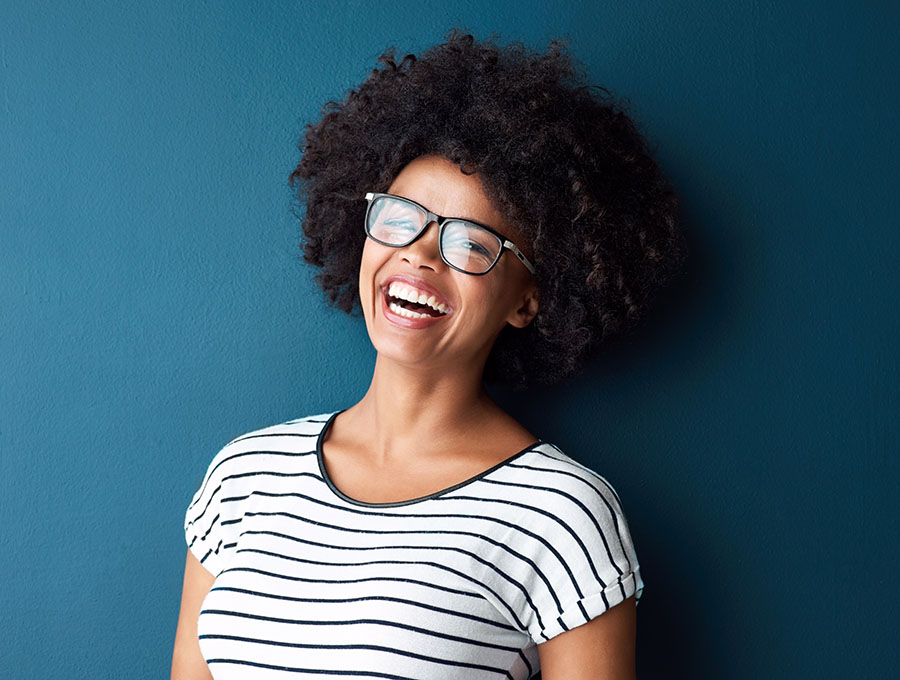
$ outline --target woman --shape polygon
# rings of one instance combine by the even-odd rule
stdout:
[[[366,81],[307,131],[302,159],[292,175],[304,204],[305,258],[321,270],[318,281],[332,302],[348,312],[360,308],[377,355],[370,388],[358,403],[343,411],[291,421],[235,439],[216,456],[186,515],[188,551],[172,678],[303,677],[442,678],[622,678],[634,677],[635,606],[644,584],[619,499],[603,478],[535,436],[498,407],[484,390],[485,378],[520,386],[557,382],[575,372],[599,341],[631,326],[682,260],[683,245],[675,224],[675,199],[630,120],[603,94],[582,86],[560,45],[537,54],[452,33],[446,43],[397,63],[389,52]]]

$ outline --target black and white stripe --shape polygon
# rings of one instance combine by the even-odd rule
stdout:
[[[530,679],[540,670],[536,645],[591,619],[643,589],[635,552],[618,496],[606,480],[548,443],[539,442],[470,480],[426,497],[398,503],[371,504],[347,497],[332,484],[321,461],[321,439],[335,413],[292,421],[234,439],[214,459],[185,516],[188,547],[217,579],[202,607],[199,622],[200,645],[215,678],[302,678],[467,678]]]

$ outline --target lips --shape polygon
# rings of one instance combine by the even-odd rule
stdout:
[[[380,286],[383,312],[386,318],[396,325],[408,328],[424,328],[452,315],[453,310],[443,294],[437,288],[421,279],[403,275],[394,275],[386,279]]]
[[[448,313],[453,312],[449,304],[444,295],[437,288],[423,280],[405,275],[394,275],[387,278],[381,285],[382,291],[386,293],[390,290],[392,284],[397,284],[408,290],[413,290],[425,295],[428,298],[434,297],[436,304],[444,308],[444,313]]]

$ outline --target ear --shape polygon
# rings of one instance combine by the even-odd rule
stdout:
[[[518,328],[522,328],[528,325],[534,318],[537,314],[539,309],[539,292],[536,284],[531,284],[524,290],[517,307],[507,318],[507,322],[511,325]]]

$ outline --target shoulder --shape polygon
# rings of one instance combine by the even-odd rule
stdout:
[[[280,438],[302,437],[317,437],[329,420],[334,416],[334,412],[329,412],[302,417],[271,425],[247,432],[231,440],[224,448],[231,448],[240,447],[243,442],[252,442],[257,445],[268,439],[272,440]]]
[[[643,589],[639,567],[628,525],[618,495],[609,482],[596,471],[577,461],[552,444],[541,442],[511,462],[492,491],[517,507],[516,525],[527,537],[516,543],[517,550],[532,563],[532,576],[525,581],[537,613],[530,619],[525,611],[527,629],[536,643],[547,640],[564,631],[582,624]]]
[[[314,474],[318,435],[327,423],[332,414],[319,414],[289,421],[248,432],[234,439],[219,450],[210,463],[200,485],[187,508],[184,525],[188,545],[200,562],[213,573],[217,573],[223,568],[225,558],[237,543],[237,533],[243,516],[253,496],[263,490],[273,492],[280,490],[278,486],[291,480]]]
[[[319,435],[334,413],[321,413],[291,420],[247,432],[231,440],[217,452],[209,464],[201,487],[197,493],[199,497],[210,484],[263,466],[282,465],[291,457],[315,453]]]
[[[523,484],[529,484],[551,496],[567,499],[572,504],[589,508],[609,508],[621,514],[621,502],[617,493],[611,483],[602,475],[571,457],[554,444],[547,442],[540,442],[519,459],[511,468]]]
[[[594,470],[575,460],[553,444],[542,442],[510,466],[510,475],[504,478],[523,488],[521,495],[517,494],[523,505],[523,520],[534,531],[547,539],[558,549],[578,556],[599,548],[611,562],[630,566],[631,538],[627,520],[619,496],[609,481]]]
[[[310,445],[314,448],[320,434],[335,413],[323,413],[303,417],[264,427],[241,434],[230,441],[220,450],[218,456],[248,451],[263,451],[270,449],[296,448]]]

